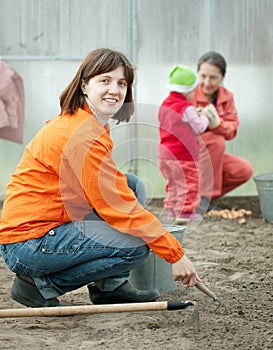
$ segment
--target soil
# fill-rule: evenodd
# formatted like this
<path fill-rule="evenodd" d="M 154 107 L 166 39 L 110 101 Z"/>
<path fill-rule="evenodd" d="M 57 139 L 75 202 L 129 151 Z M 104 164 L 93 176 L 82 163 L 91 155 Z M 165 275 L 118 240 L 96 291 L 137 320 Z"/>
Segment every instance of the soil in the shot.
<path fill-rule="evenodd" d="M 247 218 L 245 224 L 240 225 L 237 220 L 213 218 L 204 218 L 199 225 L 188 227 L 184 230 L 183 243 L 186 254 L 194 263 L 203 282 L 227 306 L 227 312 L 222 308 L 216 312 L 217 303 L 194 287 L 190 288 L 179 284 L 174 291 L 162 293 L 159 301 L 178 301 L 182 300 L 195 301 L 199 311 L 199 330 L 190 308 L 179 311 L 150 311 L 68 316 L 64 317 L 44 317 L 4 318 L 0 319 L 0 350 L 9 349 L 81 349 L 103 350 L 111 347 L 129 349 L 180 349 L 184 350 L 195 349 L 212 349 L 273 350 L 273 224 L 265 222 L 261 215 L 257 197 L 227 197 L 217 202 L 219 206 L 230 209 L 234 207 L 252 210 L 253 215 Z M 25 308 L 12 300 L 9 296 L 13 275 L 6 267 L 0 257 L 0 285 L 1 309 Z M 79 305 L 90 304 L 86 288 L 82 288 L 62 296 L 61 300 Z M 167 221 L 162 206 L 162 199 L 149 201 L 148 208 L 163 221 Z"/>

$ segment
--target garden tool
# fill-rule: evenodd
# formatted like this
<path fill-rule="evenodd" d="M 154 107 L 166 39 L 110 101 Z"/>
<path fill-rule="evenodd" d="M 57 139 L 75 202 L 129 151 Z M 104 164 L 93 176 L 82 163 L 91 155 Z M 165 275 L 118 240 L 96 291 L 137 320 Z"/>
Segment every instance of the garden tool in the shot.
<path fill-rule="evenodd" d="M 168 310 L 166 311 L 182 310 L 188 308 L 192 309 L 193 313 L 193 330 L 195 334 L 199 329 L 199 316 L 196 304 L 195 302 L 187 301 L 163 301 L 161 302 L 130 303 L 124 304 L 87 305 L 75 306 L 52 307 L 30 308 L 4 309 L 0 309 L 0 318 L 12 318 L 33 317 L 66 316 L 70 316 L 87 314 L 106 313 L 136 312 L 149 311 L 153 311 Z"/>
<path fill-rule="evenodd" d="M 164 301 L 160 302 L 154 302 L 132 303 L 116 304 L 94 305 L 67 306 L 57 307 L 24 308 L 10 309 L 0 309 L 0 318 L 10 318 L 27 317 L 50 316 L 66 316 L 82 314 L 110 313 L 131 312 L 150 311 L 169 310 L 167 311 L 180 310 L 185 309 L 189 307 L 194 308 L 195 306 L 195 302 L 187 301 Z"/>
<path fill-rule="evenodd" d="M 217 312 L 218 311 L 221 309 L 223 310 L 225 314 L 227 313 L 227 309 L 224 303 L 218 299 L 214 293 L 206 287 L 203 283 L 199 282 L 197 282 L 195 286 L 201 291 L 208 296 L 212 298 L 213 301 L 218 303 L 218 305 L 215 311 Z"/>

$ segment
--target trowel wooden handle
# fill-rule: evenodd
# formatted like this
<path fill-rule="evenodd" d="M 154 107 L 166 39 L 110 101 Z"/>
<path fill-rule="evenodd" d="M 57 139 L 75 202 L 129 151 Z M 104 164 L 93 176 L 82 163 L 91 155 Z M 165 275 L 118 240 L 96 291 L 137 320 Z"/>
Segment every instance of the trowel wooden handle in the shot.
<path fill-rule="evenodd" d="M 204 287 L 203 283 L 199 282 L 197 282 L 195 286 L 201 291 L 210 297 L 214 299 L 215 298 L 215 294 L 211 291 L 205 286 Z"/>
<path fill-rule="evenodd" d="M 108 313 L 133 312 L 145 311 L 174 310 L 179 310 L 194 306 L 194 302 L 184 301 L 164 301 L 160 302 L 133 303 L 125 304 L 94 305 L 69 306 L 59 307 L 28 308 L 14 309 L 10 309 L 0 310 L 0 318 L 10 318 L 27 317 L 50 316 L 65 316 L 85 314 Z"/>

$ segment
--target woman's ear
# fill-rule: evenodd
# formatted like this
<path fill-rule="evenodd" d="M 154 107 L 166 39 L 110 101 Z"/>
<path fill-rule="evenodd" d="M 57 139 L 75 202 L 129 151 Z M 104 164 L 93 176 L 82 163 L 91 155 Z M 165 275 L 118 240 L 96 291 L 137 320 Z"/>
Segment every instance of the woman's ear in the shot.
<path fill-rule="evenodd" d="M 86 84 L 82 79 L 81 84 L 81 89 L 84 95 L 86 95 Z"/>

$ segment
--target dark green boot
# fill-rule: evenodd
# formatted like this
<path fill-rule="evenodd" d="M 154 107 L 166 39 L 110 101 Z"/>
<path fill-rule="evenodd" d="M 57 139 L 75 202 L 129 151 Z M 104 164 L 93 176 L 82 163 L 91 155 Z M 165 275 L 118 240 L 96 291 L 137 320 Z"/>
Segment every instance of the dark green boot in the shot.
<path fill-rule="evenodd" d="M 106 304 L 127 303 L 150 302 L 155 300 L 160 297 L 159 291 L 155 289 L 147 290 L 141 290 L 137 289 L 130 285 L 131 284 L 127 281 L 120 286 L 116 289 L 112 291 L 102 291 L 92 284 L 87 285 L 89 292 L 90 299 L 93 304 Z"/>
<path fill-rule="evenodd" d="M 40 293 L 34 282 L 30 277 L 26 276 L 22 276 L 16 275 L 13 285 L 11 289 L 10 294 L 11 298 L 17 302 L 26 306 L 35 308 L 38 307 L 51 307 L 62 306 L 57 298 L 45 299 Z"/>

